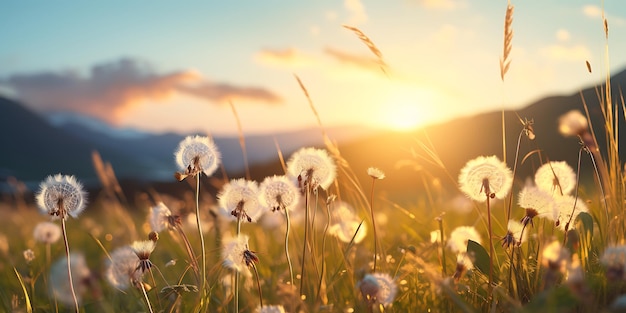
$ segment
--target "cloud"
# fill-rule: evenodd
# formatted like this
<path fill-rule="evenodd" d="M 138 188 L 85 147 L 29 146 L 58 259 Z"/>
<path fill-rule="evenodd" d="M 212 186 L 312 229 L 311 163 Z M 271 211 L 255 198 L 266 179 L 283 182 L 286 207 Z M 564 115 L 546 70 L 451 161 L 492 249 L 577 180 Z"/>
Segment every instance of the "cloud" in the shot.
<path fill-rule="evenodd" d="M 324 48 L 324 53 L 325 53 L 341 63 L 358 67 L 359 68 L 369 70 L 375 70 L 380 71 L 381 65 L 376 58 L 368 56 L 354 54 L 329 47 Z"/>
<path fill-rule="evenodd" d="M 350 14 L 348 23 L 352 25 L 359 25 L 364 23 L 369 19 L 365 11 L 365 7 L 363 5 L 360 0 L 344 0 L 344 6 Z"/>
<path fill-rule="evenodd" d="M 586 16 L 590 18 L 597 19 L 602 19 L 603 16 L 608 20 L 609 26 L 612 24 L 621 26 L 626 24 L 626 20 L 622 18 L 604 13 L 603 15 L 603 11 L 601 7 L 594 5 L 585 5 L 582 9 L 582 13 Z"/>
<path fill-rule="evenodd" d="M 257 87 L 241 87 L 223 83 L 208 83 L 204 83 L 192 86 L 180 86 L 179 89 L 191 95 L 205 99 L 214 102 L 223 103 L 232 100 L 250 100 L 259 102 L 263 102 L 271 104 L 278 104 L 283 100 L 277 95 L 268 90 Z"/>
<path fill-rule="evenodd" d="M 571 37 L 570 32 L 565 29 L 559 29 L 558 31 L 557 29 L 556 36 L 557 40 L 561 42 L 568 42 Z"/>
<path fill-rule="evenodd" d="M 295 48 L 288 48 L 284 49 L 264 49 L 260 51 L 255 55 L 255 59 L 262 64 L 277 66 L 282 66 L 286 67 L 295 68 L 308 67 L 316 63 L 315 58 L 308 55 L 302 52 Z"/>
<path fill-rule="evenodd" d="M 205 82 L 199 73 L 189 70 L 174 71 L 169 73 L 158 73 L 147 63 L 133 58 L 124 58 L 116 61 L 95 65 L 90 70 L 87 75 L 81 75 L 78 71 L 44 72 L 29 74 L 16 74 L 0 80 L 0 86 L 9 89 L 19 99 L 37 111 L 43 112 L 58 111 L 73 111 L 96 117 L 115 125 L 131 109 L 148 101 L 161 102 L 178 93 L 186 93 L 207 99 L 218 101 L 230 96 L 272 102 L 279 98 L 260 88 L 241 88 L 226 84 L 216 84 Z"/>

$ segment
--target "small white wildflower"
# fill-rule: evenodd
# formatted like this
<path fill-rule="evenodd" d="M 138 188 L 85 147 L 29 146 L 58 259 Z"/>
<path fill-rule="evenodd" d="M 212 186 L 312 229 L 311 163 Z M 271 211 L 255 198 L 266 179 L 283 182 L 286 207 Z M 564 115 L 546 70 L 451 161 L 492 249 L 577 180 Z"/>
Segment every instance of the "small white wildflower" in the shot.
<path fill-rule="evenodd" d="M 81 184 L 72 176 L 58 174 L 56 175 L 47 177 L 40 185 L 40 189 L 36 195 L 37 204 L 42 212 L 57 218 L 66 219 L 68 214 L 76 219 L 86 206 L 86 194 Z"/>
<path fill-rule="evenodd" d="M 373 167 L 369 167 L 367 170 L 367 174 L 374 179 L 376 179 L 381 180 L 385 178 L 385 175 L 383 171 L 377 168 Z"/>
<path fill-rule="evenodd" d="M 60 239 L 61 233 L 61 228 L 57 224 L 50 222 L 39 222 L 35 227 L 33 231 L 33 236 L 35 241 L 46 244 L 50 244 L 54 243 Z"/>
<path fill-rule="evenodd" d="M 460 190 L 472 199 L 476 201 L 483 202 L 487 201 L 487 196 L 502 199 L 507 195 L 511 188 L 513 179 L 511 170 L 501 161 L 495 156 L 485 157 L 481 156 L 472 160 L 468 161 L 461 171 L 459 177 L 459 182 Z"/>
<path fill-rule="evenodd" d="M 27 263 L 28 263 L 32 262 L 35 258 L 35 253 L 32 249 L 28 249 L 23 251 L 23 256 L 26 262 Z"/>

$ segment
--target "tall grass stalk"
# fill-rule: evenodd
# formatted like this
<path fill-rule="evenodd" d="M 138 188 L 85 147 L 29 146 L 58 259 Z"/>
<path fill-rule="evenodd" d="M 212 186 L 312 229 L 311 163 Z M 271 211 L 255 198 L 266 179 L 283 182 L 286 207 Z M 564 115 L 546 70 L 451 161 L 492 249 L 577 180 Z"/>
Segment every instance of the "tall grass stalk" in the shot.
<path fill-rule="evenodd" d="M 141 290 L 144 297 L 144 299 L 146 302 L 147 307 L 150 313 L 154 313 L 151 303 L 149 299 L 143 282 L 138 283 L 141 285 Z"/>
<path fill-rule="evenodd" d="M 370 211 L 373 229 L 374 239 L 374 254 L 373 267 L 373 271 L 376 272 L 377 261 L 378 255 L 378 238 L 375 220 L 373 205 L 373 201 L 374 189 L 376 178 L 372 177 L 372 185 L 370 193 Z"/>

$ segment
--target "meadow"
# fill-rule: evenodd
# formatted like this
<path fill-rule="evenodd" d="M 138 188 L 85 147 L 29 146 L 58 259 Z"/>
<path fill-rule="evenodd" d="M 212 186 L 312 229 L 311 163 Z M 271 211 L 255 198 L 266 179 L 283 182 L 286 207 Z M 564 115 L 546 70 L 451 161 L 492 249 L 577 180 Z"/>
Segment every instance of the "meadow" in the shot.
<path fill-rule="evenodd" d="M 221 166 L 219 149 L 207 135 L 189 136 L 172 153 L 179 170 L 171 178 L 183 187 L 174 195 L 148 188 L 129 200 L 111 165 L 95 156 L 93 161 L 102 189 L 85 191 L 78 177 L 51 172 L 34 193 L 16 191 L 0 203 L 0 269 L 0 307 L 7 312 L 486 312 L 626 312 L 625 173 L 620 154 L 618 124 L 625 118 L 623 97 L 616 97 L 608 73 L 606 82 L 596 90 L 603 119 L 601 125 L 591 125 L 588 111 L 570 111 L 557 121 L 562 136 L 578 138 L 579 146 L 576 165 L 554 159 L 542 152 L 542 147 L 524 150 L 522 143 L 535 141 L 533 117 L 519 117 L 519 124 L 503 124 L 497 135 L 514 132 L 517 142 L 502 141 L 503 150 L 515 145 L 515 155 L 486 155 L 468 160 L 460 171 L 451 173 L 430 142 L 416 139 L 414 160 L 402 161 L 416 168 L 425 163 L 444 175 L 424 175 L 423 189 L 402 198 L 420 197 L 420 201 L 396 201 L 377 191 L 388 177 L 377 166 L 355 168 L 328 135 L 304 82 L 295 76 L 326 144 L 322 147 L 304 147 L 288 156 L 277 147 L 277 156 L 283 170 L 255 181 L 246 161 L 243 177 L 229 177 Z M 511 62 L 513 6 L 509 6 L 505 14 L 503 55 L 500 63 L 503 82 Z M 361 30 L 346 25 L 378 59 L 383 72 L 386 68 L 382 52 Z M 440 181 L 450 182 L 459 196 L 451 203 L 452 193 L 440 193 Z M 519 174 L 518 167 L 536 163 L 531 180 Z M 590 181 L 581 182 L 581 170 L 592 173 Z M 246 155 L 245 136 L 240 132 L 242 152 Z M 418 175 L 407 170 L 404 175 Z"/>

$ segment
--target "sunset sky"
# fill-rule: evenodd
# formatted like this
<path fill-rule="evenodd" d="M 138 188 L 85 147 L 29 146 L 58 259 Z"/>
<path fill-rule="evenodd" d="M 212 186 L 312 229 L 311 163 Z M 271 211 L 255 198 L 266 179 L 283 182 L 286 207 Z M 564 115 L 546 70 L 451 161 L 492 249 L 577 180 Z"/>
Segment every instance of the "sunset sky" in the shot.
<path fill-rule="evenodd" d="M 207 132 L 214 134 L 235 134 L 237 127 L 229 101 L 235 105 L 245 133 L 272 133 L 314 126 L 317 122 L 294 76 L 298 75 L 307 88 L 325 126 L 358 125 L 396 129 L 403 129 L 486 111 L 518 108 L 547 95 L 569 93 L 600 82 L 609 69 L 614 74 L 626 67 L 626 5 L 621 0 L 511 1 L 514 6 L 512 63 L 504 82 L 500 79 L 499 60 L 502 54 L 504 16 L 507 4 L 505 0 L 287 1 L 261 1 L 0 1 L 0 94 L 19 100 L 38 112 L 76 111 L 122 127 L 132 127 L 150 131 Z M 359 28 L 376 44 L 388 66 L 385 74 L 373 54 L 344 24 Z M 603 9 L 609 22 L 609 40 L 605 40 L 602 24 Z M 594 72 L 588 73 L 584 61 L 590 62 Z M 607 41 L 609 60 L 608 64 L 605 52 Z"/>

